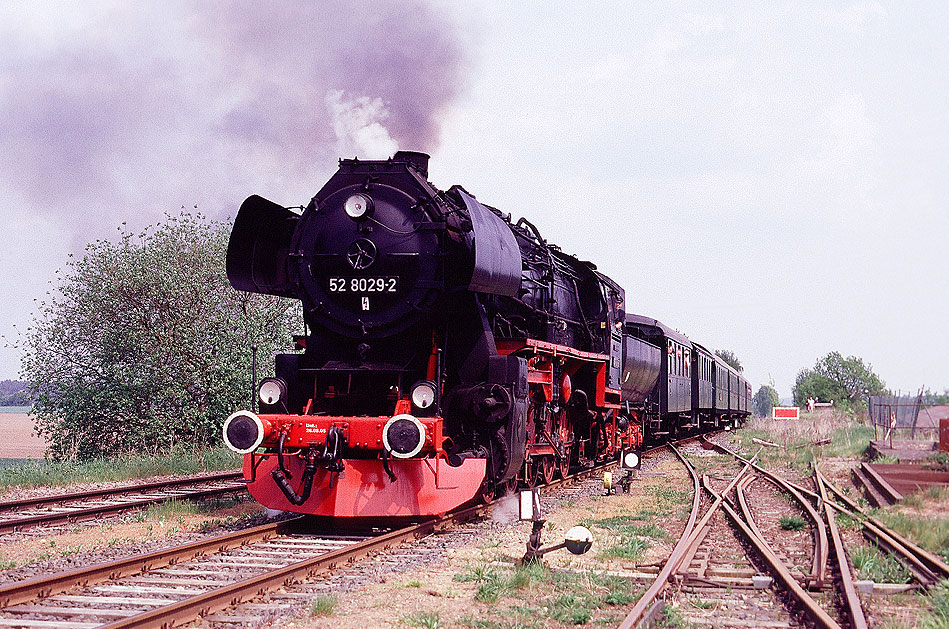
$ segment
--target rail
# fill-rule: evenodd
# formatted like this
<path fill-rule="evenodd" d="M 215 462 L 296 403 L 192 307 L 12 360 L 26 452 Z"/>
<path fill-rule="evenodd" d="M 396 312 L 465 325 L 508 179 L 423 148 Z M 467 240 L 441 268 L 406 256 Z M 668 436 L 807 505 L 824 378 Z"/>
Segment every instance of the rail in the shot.
<path fill-rule="evenodd" d="M 0 516 L 0 531 L 20 530 L 34 526 L 79 521 L 102 515 L 128 511 L 174 499 L 196 500 L 245 490 L 246 486 L 239 472 L 230 471 L 211 475 L 190 476 L 178 479 L 125 485 L 111 488 L 66 493 L 0 502 L 0 512 L 7 512 Z M 97 498 L 112 500 L 93 504 L 85 502 Z M 153 495 L 143 495 L 149 492 L 158 492 Z M 27 512 L 17 512 L 26 508 Z"/>
<path fill-rule="evenodd" d="M 0 615 L 21 617 L 25 623 L 53 626 L 163 627 L 190 621 L 224 609 L 293 580 L 302 579 L 403 542 L 411 541 L 484 514 L 493 507 L 494 503 L 478 505 L 373 537 L 353 541 L 299 561 L 290 561 L 300 553 L 294 551 L 271 549 L 254 550 L 255 545 L 280 544 L 283 538 L 300 533 L 301 518 L 268 524 L 199 541 L 50 575 L 44 575 L 0 586 Z M 221 554 L 233 551 L 260 555 L 255 558 L 230 560 L 247 563 L 247 570 L 258 570 L 267 564 L 283 564 L 239 580 L 224 576 L 208 577 L 225 561 Z M 617 464 L 610 461 L 546 484 L 551 489 L 591 477 Z M 134 577 L 132 585 L 113 585 L 109 582 Z M 93 595 L 71 594 L 78 588 L 93 588 Z M 99 600 L 110 605 L 110 609 L 92 608 Z M 46 620 L 28 620 L 29 614 L 38 614 Z M 10 620 L 0 618 L 0 624 L 10 624 Z M 153 609 L 133 609 L 148 605 Z M 114 609 L 117 604 L 126 609 Z"/>
<path fill-rule="evenodd" d="M 813 528 L 816 532 L 814 539 L 814 550 L 809 584 L 816 589 L 823 587 L 826 577 L 826 569 L 829 552 L 829 546 L 826 528 L 822 517 L 813 506 L 802 494 L 798 489 L 781 476 L 775 474 L 755 464 L 754 469 L 772 483 L 792 496 L 807 514 Z M 721 445 L 704 439 L 708 445 L 721 452 L 734 456 L 744 462 L 748 461 Z"/>
<path fill-rule="evenodd" d="M 949 578 L 949 566 L 941 558 L 917 545 L 888 527 L 882 522 L 862 509 L 833 484 L 821 475 L 828 488 L 843 504 L 828 499 L 824 501 L 819 494 L 805 487 L 782 478 L 755 464 L 753 467 L 759 472 L 770 478 L 779 479 L 790 488 L 809 498 L 815 505 L 825 502 L 837 511 L 854 519 L 863 527 L 864 534 L 878 542 L 906 565 L 922 585 L 930 586 L 942 578 Z M 741 462 L 748 462 L 740 454 L 722 446 L 709 442 L 715 448 L 734 457 Z"/>
<path fill-rule="evenodd" d="M 815 478 L 822 500 L 824 513 L 831 535 L 832 542 L 841 582 L 841 591 L 847 612 L 854 629 L 867 629 L 868 625 L 862 609 L 860 600 L 855 588 L 853 575 L 838 527 L 836 521 L 835 514 L 827 503 L 828 497 L 826 487 L 821 476 L 815 472 Z"/>
<path fill-rule="evenodd" d="M 732 521 L 746 537 L 765 561 L 776 580 L 784 584 L 785 588 L 801 606 L 809 617 L 819 626 L 829 629 L 839 629 L 840 625 L 813 599 L 776 555 L 757 529 L 748 506 L 739 490 L 739 502 L 742 506 L 747 525 L 727 501 L 722 503 L 722 507 Z M 703 485 L 707 492 L 714 496 L 718 495 L 704 477 Z"/>
<path fill-rule="evenodd" d="M 619 626 L 623 629 L 628 629 L 638 626 L 666 586 L 672 574 L 676 571 L 691 548 L 696 542 L 723 500 L 719 497 L 707 511 L 696 526 L 695 522 L 699 509 L 700 497 L 699 475 L 677 448 L 668 443 L 667 447 L 682 461 L 693 480 L 694 492 L 692 508 L 690 516 L 682 535 L 654 581 L 637 603 L 627 617 Z M 746 465 L 734 478 L 728 486 L 727 492 L 737 483 L 750 467 Z"/>

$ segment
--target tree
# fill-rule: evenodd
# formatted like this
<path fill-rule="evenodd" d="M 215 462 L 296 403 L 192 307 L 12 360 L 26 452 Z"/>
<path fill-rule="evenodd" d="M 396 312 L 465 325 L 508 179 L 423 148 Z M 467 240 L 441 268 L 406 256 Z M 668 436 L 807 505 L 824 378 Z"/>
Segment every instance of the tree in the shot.
<path fill-rule="evenodd" d="M 844 357 L 838 352 L 832 352 L 816 362 L 814 369 L 803 369 L 798 373 L 793 393 L 795 405 L 804 406 L 808 398 L 826 402 L 832 401 L 841 406 L 848 407 L 864 401 L 866 396 L 883 393 L 885 389 L 884 383 L 862 359 L 854 356 Z"/>
<path fill-rule="evenodd" d="M 729 350 L 715 350 L 714 354 L 720 358 L 726 363 L 737 371 L 739 372 L 743 372 L 743 367 L 733 352 Z"/>
<path fill-rule="evenodd" d="M 164 451 L 182 443 L 198 448 L 217 441 L 222 421 L 237 407 L 246 406 L 250 396 L 251 345 L 258 345 L 263 366 L 273 353 L 288 346 L 293 331 L 300 330 L 289 300 L 238 292 L 229 285 L 223 269 L 229 225 L 184 213 L 134 237 L 121 227 L 118 242 L 100 240 L 87 246 L 83 258 L 70 260 L 60 274 L 56 291 L 44 302 L 21 343 L 24 354 L 21 377 L 30 382 L 38 433 L 47 439 L 51 458 L 86 458 L 123 453 Z"/>
<path fill-rule="evenodd" d="M 771 415 L 773 407 L 778 406 L 780 402 L 779 395 L 772 385 L 762 385 L 753 398 L 753 409 L 755 414 L 761 417 L 767 417 Z"/>

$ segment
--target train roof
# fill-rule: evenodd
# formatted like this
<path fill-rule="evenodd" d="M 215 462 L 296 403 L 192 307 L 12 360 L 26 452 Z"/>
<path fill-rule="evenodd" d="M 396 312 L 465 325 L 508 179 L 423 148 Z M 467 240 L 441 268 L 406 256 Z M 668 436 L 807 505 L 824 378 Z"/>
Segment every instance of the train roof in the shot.
<path fill-rule="evenodd" d="M 713 352 L 708 349 L 702 345 L 693 341 L 693 345 L 696 350 L 710 357 L 715 357 Z"/>
<path fill-rule="evenodd" d="M 641 315 L 627 313 L 625 320 L 627 323 L 645 327 L 655 328 L 661 331 L 663 335 L 685 345 L 691 346 L 692 342 L 686 336 L 653 318 Z"/>

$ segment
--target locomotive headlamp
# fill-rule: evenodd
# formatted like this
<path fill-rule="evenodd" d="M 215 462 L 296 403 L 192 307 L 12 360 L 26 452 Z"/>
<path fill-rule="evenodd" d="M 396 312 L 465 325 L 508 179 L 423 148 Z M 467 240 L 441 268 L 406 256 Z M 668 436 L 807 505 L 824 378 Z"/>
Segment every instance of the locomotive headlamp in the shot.
<path fill-rule="evenodd" d="M 267 431 L 263 421 L 254 413 L 245 410 L 241 410 L 230 415 L 223 425 L 223 440 L 229 449 L 240 454 L 247 454 L 257 449 L 262 442 Z"/>
<path fill-rule="evenodd" d="M 435 402 L 436 392 L 435 384 L 430 381 L 422 381 L 413 385 L 411 392 L 411 399 L 412 403 L 416 408 L 424 410 L 432 406 Z"/>
<path fill-rule="evenodd" d="M 282 402 L 286 403 L 287 389 L 287 385 L 281 378 L 266 378 L 261 381 L 258 392 L 260 402 L 265 405 L 274 405 Z"/>
<path fill-rule="evenodd" d="M 372 201 L 368 196 L 361 194 L 355 194 L 346 199 L 344 206 L 344 210 L 348 216 L 355 220 L 361 219 L 368 215 L 372 207 Z"/>
<path fill-rule="evenodd" d="M 420 452 L 425 442 L 425 429 L 422 423 L 412 415 L 406 414 L 401 414 L 392 417 L 384 426 L 382 435 L 384 448 L 395 458 L 411 458 Z"/>

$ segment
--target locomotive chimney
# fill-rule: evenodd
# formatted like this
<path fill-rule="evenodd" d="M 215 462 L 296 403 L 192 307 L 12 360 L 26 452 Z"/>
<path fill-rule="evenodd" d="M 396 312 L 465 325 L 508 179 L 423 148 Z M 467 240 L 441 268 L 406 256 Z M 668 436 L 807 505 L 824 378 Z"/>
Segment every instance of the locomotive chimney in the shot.
<path fill-rule="evenodd" d="M 409 163 L 427 179 L 428 175 L 428 164 L 430 157 L 428 154 L 414 151 L 397 151 L 393 157 L 393 161 L 405 161 Z"/>

